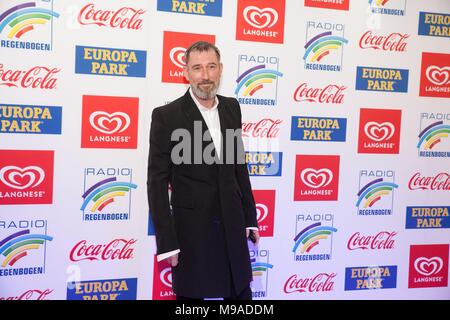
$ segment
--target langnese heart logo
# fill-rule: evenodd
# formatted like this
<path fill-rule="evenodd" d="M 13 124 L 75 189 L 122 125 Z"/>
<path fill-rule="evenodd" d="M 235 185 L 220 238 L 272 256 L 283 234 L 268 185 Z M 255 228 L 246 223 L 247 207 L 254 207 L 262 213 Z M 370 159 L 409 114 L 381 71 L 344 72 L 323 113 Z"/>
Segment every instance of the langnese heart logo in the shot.
<path fill-rule="evenodd" d="M 434 65 L 430 65 L 426 70 L 426 76 L 429 81 L 436 85 L 445 85 L 450 83 L 450 67 L 446 66 L 446 67 L 439 68 L 439 67 Z"/>
<path fill-rule="evenodd" d="M 257 216 L 257 220 L 258 222 L 262 222 L 267 216 L 269 211 L 267 206 L 266 205 L 261 203 L 257 203 L 256 206 Z"/>
<path fill-rule="evenodd" d="M 22 168 L 15 166 L 5 166 L 0 171 L 0 180 L 6 185 L 12 188 L 21 190 L 29 188 L 34 188 L 41 184 L 45 177 L 45 173 L 43 169 L 37 166 L 29 166 Z"/>
<path fill-rule="evenodd" d="M 424 257 L 418 257 L 414 262 L 414 266 L 417 272 L 425 276 L 429 276 L 437 273 L 442 269 L 443 265 L 443 260 L 439 257 L 426 258 Z"/>
<path fill-rule="evenodd" d="M 186 48 L 180 47 L 175 47 L 171 49 L 169 54 L 171 62 L 174 64 L 178 67 L 183 69 L 186 64 L 185 63 L 185 59 L 184 55 L 185 55 Z"/>
<path fill-rule="evenodd" d="M 129 127 L 130 123 L 130 119 L 129 115 L 123 112 L 119 112 L 109 113 L 102 111 L 96 111 L 91 114 L 89 118 L 89 122 L 94 129 L 98 131 L 106 134 L 121 133 Z"/>
<path fill-rule="evenodd" d="M 321 168 L 323 169 L 316 170 L 312 168 L 307 168 L 303 170 L 302 169 L 300 176 L 301 179 L 303 183 L 310 187 L 315 189 L 327 186 L 329 184 L 330 184 L 333 178 L 333 174 L 332 171 L 326 168 Z"/>
<path fill-rule="evenodd" d="M 243 14 L 245 21 L 252 26 L 259 29 L 270 28 L 276 24 L 278 20 L 278 14 L 276 10 L 272 8 L 265 8 L 261 9 L 255 6 L 249 6 L 244 9 Z"/>
<path fill-rule="evenodd" d="M 394 134 L 395 132 L 395 128 L 393 124 L 389 122 L 377 123 L 379 122 L 377 122 L 372 121 L 367 123 L 364 127 L 364 131 L 367 136 L 372 140 L 377 142 L 385 140 L 386 141 L 390 139 Z"/>

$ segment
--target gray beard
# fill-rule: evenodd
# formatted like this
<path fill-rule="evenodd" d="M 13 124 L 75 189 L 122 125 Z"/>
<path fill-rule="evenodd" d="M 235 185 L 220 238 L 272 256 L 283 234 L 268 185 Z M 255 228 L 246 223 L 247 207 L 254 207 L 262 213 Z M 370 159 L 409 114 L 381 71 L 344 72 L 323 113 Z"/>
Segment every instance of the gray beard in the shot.
<path fill-rule="evenodd" d="M 195 86 L 191 85 L 190 84 L 191 89 L 194 94 L 194 95 L 203 100 L 209 100 L 215 98 L 216 95 L 218 90 L 218 86 L 213 87 L 211 90 L 206 92 Z"/>

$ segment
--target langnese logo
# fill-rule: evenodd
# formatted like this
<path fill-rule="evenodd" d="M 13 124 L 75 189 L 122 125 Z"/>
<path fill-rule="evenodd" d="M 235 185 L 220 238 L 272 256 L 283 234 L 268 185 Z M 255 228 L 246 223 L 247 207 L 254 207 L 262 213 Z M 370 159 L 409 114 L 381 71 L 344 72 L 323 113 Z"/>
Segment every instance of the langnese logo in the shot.
<path fill-rule="evenodd" d="M 344 91 L 348 88 L 343 85 L 330 84 L 320 88 L 307 87 L 309 85 L 305 82 L 298 86 L 294 92 L 293 99 L 297 102 L 325 103 L 328 104 L 343 104 L 345 95 Z"/>
<path fill-rule="evenodd" d="M 123 220 L 129 220 L 131 215 L 131 197 L 132 189 L 136 189 L 137 185 L 132 182 L 132 168 L 86 168 L 84 171 L 84 192 L 82 196 L 83 202 L 80 209 L 83 213 L 83 221 L 100 221 Z"/>
<path fill-rule="evenodd" d="M 251 56 L 253 55 L 240 54 L 238 57 L 238 77 L 236 80 L 237 85 L 235 90 L 235 94 L 238 100 L 241 105 L 273 106 L 277 105 L 278 81 L 279 77 L 284 76 L 279 70 L 279 58 L 274 56 L 269 57 L 263 56 Z"/>
<path fill-rule="evenodd" d="M 420 87 L 419 96 L 433 97 L 450 98 L 450 54 L 436 53 L 422 52 L 421 70 Z"/>
<path fill-rule="evenodd" d="M 188 83 L 183 74 L 183 69 L 185 66 L 184 54 L 187 49 L 192 43 L 199 41 L 205 41 L 215 44 L 215 35 L 200 34 L 176 32 L 168 31 L 164 31 L 163 36 L 163 53 L 162 76 L 162 82 L 171 83 Z"/>
<path fill-rule="evenodd" d="M 430 36 L 441 37 L 450 37 L 450 14 L 442 13 L 419 12 L 419 24 L 418 35 Z"/>
<path fill-rule="evenodd" d="M 270 251 L 265 249 L 255 249 L 253 250 L 249 250 L 252 272 L 253 279 L 250 284 L 253 298 L 267 298 L 269 272 L 274 266 L 270 264 L 269 259 Z"/>
<path fill-rule="evenodd" d="M 368 67 L 358 66 L 357 69 L 355 90 L 386 92 L 400 92 L 404 93 L 408 92 L 408 84 L 409 70 L 377 67 Z"/>
<path fill-rule="evenodd" d="M 357 210 L 357 214 L 365 216 L 370 215 L 392 215 L 395 191 L 399 187 L 395 182 L 395 172 L 391 170 L 378 170 L 366 169 L 359 172 L 359 190 L 357 194 L 358 198 L 356 204 Z"/>
<path fill-rule="evenodd" d="M 50 106 L 21 105 L 9 104 L 0 104 L 0 133 L 10 133 L 33 134 L 61 134 L 62 107 Z"/>
<path fill-rule="evenodd" d="M 400 146 L 401 113 L 401 110 L 385 109 L 369 109 L 361 108 L 360 111 L 359 136 L 358 147 L 358 153 L 368 153 L 372 154 L 376 153 L 383 154 L 398 154 Z"/>
<path fill-rule="evenodd" d="M 313 261 L 320 261 L 331 260 L 332 256 L 332 250 L 333 234 L 337 232 L 337 230 L 333 225 L 334 215 L 330 214 L 302 214 L 296 215 L 295 232 L 294 239 L 293 237 L 294 244 L 292 248 L 293 255 L 296 262 Z"/>
<path fill-rule="evenodd" d="M 19 294 L 12 296 L 0 297 L 0 301 L 3 300 L 15 301 L 16 300 L 30 300 L 35 301 L 46 300 L 47 296 L 48 296 L 54 291 L 51 289 L 47 289 L 43 290 L 37 289 L 32 289 L 21 292 L 20 294 Z"/>
<path fill-rule="evenodd" d="M 272 43 L 278 43 L 280 44 L 284 42 L 285 3 L 285 0 L 242 0 L 238 2 L 237 11 L 236 40 L 239 40 L 261 42 Z"/>
<path fill-rule="evenodd" d="M 386 266 L 373 266 L 351 267 L 347 267 L 345 270 L 345 291 L 354 290 L 364 290 L 387 289 L 396 288 L 397 284 L 397 271 L 398 267 L 394 265 L 390 265 Z"/>
<path fill-rule="evenodd" d="M 275 190 L 252 190 L 255 202 L 257 214 L 257 219 L 259 231 L 261 237 L 273 237 L 274 220 L 275 212 Z"/>
<path fill-rule="evenodd" d="M 346 136 L 347 118 L 334 118 L 316 117 L 296 116 L 292 116 L 291 129 L 291 140 L 300 141 L 314 141 L 337 142 L 346 142 Z"/>
<path fill-rule="evenodd" d="M 88 244 L 87 240 L 81 240 L 73 246 L 69 254 L 70 261 L 77 262 L 88 260 L 89 262 L 116 261 L 129 260 L 134 259 L 134 244 L 138 241 L 135 239 L 116 238 L 105 244 Z"/>
<path fill-rule="evenodd" d="M 93 47 L 76 45 L 75 49 L 76 49 L 75 73 L 80 74 L 109 76 L 132 77 L 146 78 L 147 51 L 116 48 Z"/>
<path fill-rule="evenodd" d="M 71 282 L 67 282 L 67 300 L 136 300 L 137 290 L 137 278 L 124 278 L 122 279 L 92 280 L 87 281 Z"/>
<path fill-rule="evenodd" d="M 322 0 L 305 0 L 304 2 L 304 6 L 309 7 L 313 7 L 329 9 L 342 10 L 348 11 L 349 10 L 349 6 L 350 0 L 340 0 L 336 1 Z"/>
<path fill-rule="evenodd" d="M 449 244 L 427 244 L 425 245 L 411 245 L 410 248 L 409 271 L 408 288 L 445 287 L 448 287 L 449 258 Z"/>
<path fill-rule="evenodd" d="M 405 33 L 393 32 L 387 35 L 380 35 L 376 34 L 371 30 L 367 30 L 361 37 L 359 43 L 359 47 L 362 49 L 369 49 L 386 51 L 391 52 L 407 52 L 407 39 L 411 36 Z"/>
<path fill-rule="evenodd" d="M 172 267 L 164 260 L 158 262 L 155 254 L 153 264 L 154 265 L 153 272 L 153 283 L 152 300 L 175 300 L 176 297 L 172 289 Z"/>
<path fill-rule="evenodd" d="M 199 15 L 203 16 L 207 16 L 222 17 L 222 0 L 184 0 L 171 1 L 163 0 L 158 0 L 157 5 L 157 10 L 160 11 L 179 13 Z"/>
<path fill-rule="evenodd" d="M 450 113 L 439 113 L 423 112 L 420 116 L 420 126 L 417 146 L 419 157 L 432 158 L 443 158 L 450 157 L 450 140 L 449 136 L 450 132 Z"/>
<path fill-rule="evenodd" d="M 338 199 L 339 173 L 339 168 L 340 156 L 330 155 L 296 155 L 296 161 L 294 187 L 294 201 L 334 201 Z"/>
<path fill-rule="evenodd" d="M 0 150 L 0 205 L 35 204 L 51 204 L 53 199 L 53 179 L 54 157 L 54 151 L 26 150 Z"/>
<path fill-rule="evenodd" d="M 304 47 L 305 52 L 302 58 L 304 61 L 304 66 L 306 70 L 325 71 L 339 72 L 342 70 L 343 56 L 343 51 L 344 45 L 348 43 L 348 40 L 344 38 L 344 33 L 345 27 L 343 24 L 320 21 L 307 21 L 306 30 L 306 39 Z"/>
<path fill-rule="evenodd" d="M 368 0 L 369 4 L 369 7 L 370 11 L 374 14 L 388 15 L 399 16 L 404 16 L 406 13 L 406 0 Z"/>
<path fill-rule="evenodd" d="M 0 220 L 0 277 L 6 277 L 44 274 L 46 270 L 47 253 L 48 251 L 47 244 L 54 239 L 48 233 L 46 220 L 32 219 L 28 220 Z"/>
<path fill-rule="evenodd" d="M 449 214 L 450 206 L 407 206 L 406 209 L 406 224 L 405 229 L 450 229 L 450 221 Z"/>
<path fill-rule="evenodd" d="M 289 277 L 286 281 L 283 289 L 284 293 L 288 294 L 297 293 L 326 293 L 334 291 L 335 285 L 335 278 L 337 274 L 333 272 L 323 272 L 310 276 L 306 276 L 294 274 Z"/>
<path fill-rule="evenodd" d="M 113 10 L 109 9 L 99 9 L 95 3 L 89 3 L 82 7 L 78 14 L 77 20 L 80 25 L 85 26 L 95 26 L 101 28 L 134 30 L 142 30 L 144 20 L 142 16 L 146 11 L 142 9 L 137 9 L 130 7 L 123 7 Z"/>
<path fill-rule="evenodd" d="M 6 66 L 0 62 L 0 87 L 5 86 L 11 88 L 38 89 L 36 90 L 52 90 L 57 88 L 57 80 L 58 82 L 57 74 L 62 70 L 57 68 L 52 68 L 44 66 L 35 66 L 25 70 L 18 70 L 10 69 Z"/>
<path fill-rule="evenodd" d="M 14 0 L 7 3 L 3 3 L 3 7 L 0 11 L 0 46 L 3 48 L 13 48 L 38 51 L 51 51 L 53 47 L 53 28 L 55 20 L 61 15 L 53 10 L 53 0 L 20 1 Z"/>
<path fill-rule="evenodd" d="M 132 97 L 122 97 L 96 96 L 84 95 L 82 99 L 81 148 L 100 148 L 137 149 L 138 127 L 139 98 Z"/>
<path fill-rule="evenodd" d="M 282 172 L 282 152 L 260 151 L 246 151 L 245 154 L 248 171 L 250 176 L 281 176 Z"/>

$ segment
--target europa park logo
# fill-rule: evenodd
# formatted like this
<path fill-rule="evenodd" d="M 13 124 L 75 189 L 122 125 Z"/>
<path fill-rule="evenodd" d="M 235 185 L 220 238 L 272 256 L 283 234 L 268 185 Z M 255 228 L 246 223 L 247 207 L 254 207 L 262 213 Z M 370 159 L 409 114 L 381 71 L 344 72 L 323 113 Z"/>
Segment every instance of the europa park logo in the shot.
<path fill-rule="evenodd" d="M 162 82 L 173 83 L 189 83 L 183 76 L 183 69 L 185 66 L 184 55 L 187 48 L 193 43 L 199 41 L 206 41 L 215 44 L 215 36 L 213 35 L 188 33 L 164 31 L 163 38 L 163 53 L 162 76 Z"/>
<path fill-rule="evenodd" d="M 0 10 L 0 46 L 3 48 L 13 48 L 29 50 L 44 51 L 51 51 L 53 45 L 52 41 L 53 37 L 53 23 L 54 19 L 59 17 L 59 14 L 53 10 L 53 0 L 20 1 L 14 0 L 7 3 L 2 3 L 2 7 Z"/>
<path fill-rule="evenodd" d="M 284 30 L 285 0 L 244 0 L 238 2 L 237 15 L 236 38 L 238 40 L 275 43 L 283 43 L 284 39 Z"/>
<path fill-rule="evenodd" d="M 53 180 L 53 161 L 54 155 L 53 151 L 33 151 L 11 150 L 0 150 L 0 205 L 9 204 L 52 204 Z"/>

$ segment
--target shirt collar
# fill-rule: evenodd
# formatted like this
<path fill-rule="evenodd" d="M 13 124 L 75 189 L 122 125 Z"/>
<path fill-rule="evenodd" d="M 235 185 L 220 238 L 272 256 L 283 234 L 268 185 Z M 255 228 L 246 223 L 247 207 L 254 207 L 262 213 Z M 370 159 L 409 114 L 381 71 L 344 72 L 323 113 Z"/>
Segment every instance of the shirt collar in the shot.
<path fill-rule="evenodd" d="M 213 111 L 217 109 L 219 102 L 216 94 L 216 97 L 215 95 L 214 106 L 213 104 L 212 108 L 207 108 L 201 105 L 201 104 L 192 92 L 191 88 L 189 88 L 189 92 L 192 98 L 200 112 L 211 111 Z"/>

